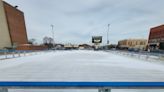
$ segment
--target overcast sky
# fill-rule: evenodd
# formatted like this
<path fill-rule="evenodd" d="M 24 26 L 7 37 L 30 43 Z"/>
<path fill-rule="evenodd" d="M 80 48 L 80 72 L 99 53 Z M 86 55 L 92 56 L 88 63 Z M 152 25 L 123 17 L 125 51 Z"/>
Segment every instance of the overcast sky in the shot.
<path fill-rule="evenodd" d="M 33 38 L 37 39 L 38 42 L 42 42 L 42 38 L 45 36 L 52 36 L 51 27 L 50 25 L 53 24 L 55 33 L 55 42 L 60 43 L 91 43 L 91 36 L 98 35 L 103 36 L 103 42 L 106 43 L 107 35 L 106 37 L 107 32 L 107 28 L 108 24 L 111 24 L 110 28 L 109 37 L 110 43 L 117 43 L 118 40 L 132 38 L 148 38 L 150 28 L 156 26 L 160 25 L 164 23 L 164 0 L 4 0 L 15 6 L 16 5 L 20 6 L 18 8 L 23 11 L 25 15 L 26 25 L 27 30 L 29 39 Z"/>

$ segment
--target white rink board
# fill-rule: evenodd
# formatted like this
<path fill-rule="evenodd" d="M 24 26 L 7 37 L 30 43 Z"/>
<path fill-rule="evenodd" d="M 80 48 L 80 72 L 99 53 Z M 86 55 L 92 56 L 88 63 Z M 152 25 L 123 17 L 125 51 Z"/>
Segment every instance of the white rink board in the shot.
<path fill-rule="evenodd" d="M 153 63 L 143 61 L 126 57 L 113 54 L 109 52 L 97 51 L 57 51 L 55 52 L 46 52 L 39 55 L 30 56 L 17 58 L 13 59 L 3 60 L 0 61 L 0 81 L 45 81 L 64 82 L 164 82 L 164 65 Z"/>

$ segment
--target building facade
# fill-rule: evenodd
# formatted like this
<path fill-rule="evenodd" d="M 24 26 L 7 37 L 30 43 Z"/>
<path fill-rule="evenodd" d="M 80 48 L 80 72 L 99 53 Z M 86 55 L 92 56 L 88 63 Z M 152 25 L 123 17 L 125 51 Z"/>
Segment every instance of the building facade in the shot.
<path fill-rule="evenodd" d="M 150 29 L 150 31 L 148 45 L 149 50 L 164 50 L 164 25 L 160 25 L 162 26 L 158 26 Z"/>
<path fill-rule="evenodd" d="M 0 24 L 0 49 L 2 49 L 6 47 L 15 47 L 19 45 L 26 44 L 28 43 L 28 41 L 26 29 L 25 23 L 24 14 L 23 12 L 17 9 L 17 7 L 13 7 L 13 6 L 1 0 L 0 1 L 0 20 L 2 20 L 2 22 Z"/>
<path fill-rule="evenodd" d="M 147 40 L 145 39 L 124 39 L 126 40 L 122 40 L 118 42 L 118 47 L 121 49 L 134 49 L 145 50 L 147 46 Z"/>
<path fill-rule="evenodd" d="M 5 47 L 11 47 L 12 46 L 11 43 L 10 35 L 7 22 L 5 11 L 4 6 L 4 2 L 3 4 L 2 0 L 0 0 L 0 49 L 3 49 Z"/>

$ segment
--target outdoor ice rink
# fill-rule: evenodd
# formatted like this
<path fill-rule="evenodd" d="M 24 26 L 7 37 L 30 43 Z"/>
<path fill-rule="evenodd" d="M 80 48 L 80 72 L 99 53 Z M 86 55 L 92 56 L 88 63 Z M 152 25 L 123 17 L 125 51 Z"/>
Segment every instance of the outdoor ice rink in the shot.
<path fill-rule="evenodd" d="M 131 58 L 114 54 L 110 52 L 96 51 L 53 51 L 51 52 L 47 52 L 36 55 L 17 58 L 12 59 L 2 60 L 0 62 L 0 81 L 41 81 L 45 82 L 49 81 L 62 82 L 164 82 L 164 65 L 159 63 L 143 61 L 135 58 Z M 164 90 L 160 89 L 162 90 L 112 90 L 112 92 L 164 92 Z M 69 90 L 71 91 L 65 90 L 57 90 L 54 92 L 83 92 L 85 91 L 73 90 L 75 91 Z M 25 91 L 19 90 L 12 90 L 9 92 L 30 92 L 28 91 L 30 90 L 23 90 Z M 84 92 L 88 92 L 97 92 L 97 90 L 88 90 Z M 53 90 L 46 91 L 42 90 L 41 92 L 53 92 L 55 91 Z M 30 91 L 31 92 L 36 92 L 34 91 Z"/>

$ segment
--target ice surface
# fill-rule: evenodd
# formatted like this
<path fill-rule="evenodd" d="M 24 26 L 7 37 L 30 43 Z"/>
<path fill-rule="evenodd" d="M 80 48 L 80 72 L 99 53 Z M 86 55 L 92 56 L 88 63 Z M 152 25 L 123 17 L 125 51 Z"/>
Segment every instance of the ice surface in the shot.
<path fill-rule="evenodd" d="M 5 60 L 1 60 L 0 63 L 0 81 L 50 81 L 69 82 L 67 81 L 74 82 L 78 81 L 82 82 L 84 81 L 91 82 L 118 82 L 116 81 L 127 82 L 159 82 L 163 81 L 164 83 L 164 65 L 153 63 L 143 61 L 118 55 L 114 54 L 110 52 L 96 51 L 55 51 L 53 52 L 46 52 L 43 54 L 23 57 Z"/>

